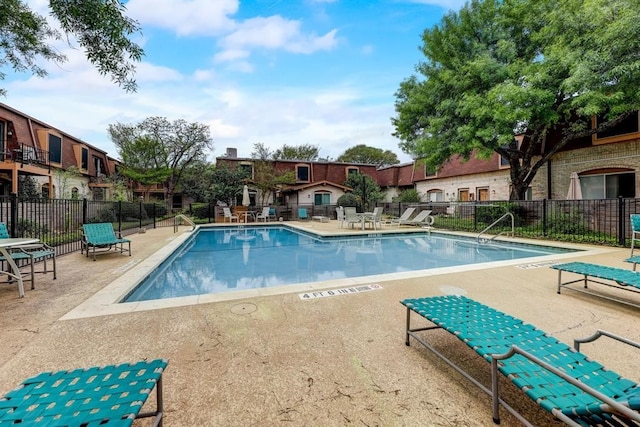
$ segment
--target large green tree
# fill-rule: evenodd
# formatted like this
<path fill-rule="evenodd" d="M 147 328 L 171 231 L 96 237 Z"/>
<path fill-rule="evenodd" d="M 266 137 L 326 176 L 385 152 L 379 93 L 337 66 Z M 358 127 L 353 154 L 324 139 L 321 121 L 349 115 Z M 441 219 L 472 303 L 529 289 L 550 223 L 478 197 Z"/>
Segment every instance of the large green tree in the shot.
<path fill-rule="evenodd" d="M 133 77 L 135 70 L 134 63 L 140 61 L 143 55 L 143 49 L 129 38 L 140 31 L 139 23 L 125 16 L 125 4 L 118 0 L 49 0 L 50 15 L 59 22 L 60 31 L 51 27 L 45 17 L 35 12 L 22 0 L 0 0 L 0 69 L 7 67 L 16 72 L 29 72 L 41 77 L 47 74 L 42 64 L 42 60 L 63 63 L 68 59 L 50 44 L 51 40 L 66 39 L 69 43 L 73 38 L 85 52 L 87 58 L 102 75 L 109 75 L 113 81 L 128 91 L 135 91 L 136 83 Z M 6 77 L 6 73 L 0 71 L 0 81 Z M 5 90 L 0 88 L 0 95 L 5 95 Z"/>
<path fill-rule="evenodd" d="M 282 148 L 276 149 L 272 154 L 274 160 L 289 160 L 312 161 L 318 160 L 319 154 L 319 147 L 309 144 L 303 144 L 295 146 L 285 144 Z"/>
<path fill-rule="evenodd" d="M 350 163 L 374 164 L 378 167 L 388 166 L 400 163 L 400 162 L 396 154 L 389 150 L 386 150 L 361 144 L 352 147 L 348 149 L 336 159 L 336 161 Z"/>
<path fill-rule="evenodd" d="M 376 204 L 384 198 L 384 195 L 381 190 L 375 179 L 368 175 L 357 173 L 351 173 L 348 177 L 344 184 L 346 186 L 352 188 L 352 193 L 356 198 L 357 203 L 361 206 L 358 206 L 364 211 L 371 211 Z"/>
<path fill-rule="evenodd" d="M 193 164 L 205 161 L 208 153 L 213 149 L 213 144 L 210 134 L 209 126 L 198 123 L 190 123 L 182 119 L 171 122 L 164 117 L 150 117 L 137 124 L 126 124 L 118 123 L 109 125 L 108 131 L 122 161 L 122 174 L 144 185 L 158 184 L 163 183 L 165 191 L 165 200 L 170 201 L 186 170 Z"/>
<path fill-rule="evenodd" d="M 572 139 L 584 137 L 611 128 L 640 108 L 640 9 L 636 0 L 570 0 L 559 2 L 543 0 L 473 0 L 459 11 L 447 14 L 438 25 L 424 31 L 422 52 L 427 59 L 416 67 L 420 77 L 414 75 L 402 82 L 396 94 L 396 115 L 392 120 L 402 151 L 425 158 L 429 167 L 438 167 L 455 154 L 468 158 L 471 154 L 486 158 L 496 151 L 510 162 L 511 199 L 523 199 L 527 188 L 541 166 Z M 545 144 L 550 132 L 561 131 L 561 137 L 552 144 Z M 517 144 L 513 134 L 526 134 L 525 144 Z M 590 119 L 599 116 L 598 127 L 592 127 Z"/>

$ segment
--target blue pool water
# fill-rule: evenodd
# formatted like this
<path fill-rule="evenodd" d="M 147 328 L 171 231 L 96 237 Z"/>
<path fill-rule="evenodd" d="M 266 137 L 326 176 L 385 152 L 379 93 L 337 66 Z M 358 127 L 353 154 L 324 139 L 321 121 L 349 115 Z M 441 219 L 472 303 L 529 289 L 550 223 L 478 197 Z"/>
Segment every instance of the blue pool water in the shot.
<path fill-rule="evenodd" d="M 138 301 L 223 292 L 363 276 L 508 260 L 572 252 L 568 249 L 500 242 L 479 245 L 474 239 L 425 233 L 381 234 L 368 236 L 321 238 L 283 226 L 249 227 L 201 228 L 135 288 L 123 302 Z"/>

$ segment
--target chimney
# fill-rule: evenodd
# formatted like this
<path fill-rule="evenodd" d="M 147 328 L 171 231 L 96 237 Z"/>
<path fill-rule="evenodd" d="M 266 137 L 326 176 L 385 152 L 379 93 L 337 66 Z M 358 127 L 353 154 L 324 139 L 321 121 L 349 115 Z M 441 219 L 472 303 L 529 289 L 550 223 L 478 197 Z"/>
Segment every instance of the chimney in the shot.
<path fill-rule="evenodd" d="M 237 158 L 237 148 L 231 148 L 229 146 L 226 150 L 226 157 L 231 158 Z"/>

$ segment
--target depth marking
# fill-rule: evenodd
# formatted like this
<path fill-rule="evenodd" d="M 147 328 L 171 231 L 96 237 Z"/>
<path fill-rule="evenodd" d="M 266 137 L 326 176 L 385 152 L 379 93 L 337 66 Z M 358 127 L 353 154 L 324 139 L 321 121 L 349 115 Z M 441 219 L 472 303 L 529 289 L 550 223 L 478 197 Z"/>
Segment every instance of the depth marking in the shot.
<path fill-rule="evenodd" d="M 305 300 L 319 298 L 338 296 L 371 291 L 383 289 L 381 285 L 375 284 L 369 285 L 361 285 L 350 287 L 331 290 L 310 292 L 302 293 L 298 294 L 301 300 Z"/>
<path fill-rule="evenodd" d="M 545 267 L 558 264 L 561 263 L 558 261 L 545 261 L 543 262 L 527 264 L 519 265 L 518 264 L 517 268 L 524 269 L 529 269 L 536 268 Z"/>

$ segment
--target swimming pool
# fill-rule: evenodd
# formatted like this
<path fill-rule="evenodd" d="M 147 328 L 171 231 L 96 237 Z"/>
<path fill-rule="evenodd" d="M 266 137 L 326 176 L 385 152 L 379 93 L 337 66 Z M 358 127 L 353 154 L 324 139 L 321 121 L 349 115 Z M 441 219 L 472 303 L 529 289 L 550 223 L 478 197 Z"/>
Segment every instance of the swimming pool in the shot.
<path fill-rule="evenodd" d="M 234 227 L 200 228 L 127 295 L 121 302 L 143 301 L 206 294 L 216 294 L 232 291 L 384 274 L 517 259 L 572 252 L 574 249 L 500 242 L 479 245 L 475 239 L 430 233 L 416 233 L 372 234 L 365 236 L 347 236 L 321 237 L 284 226 L 258 226 Z"/>

